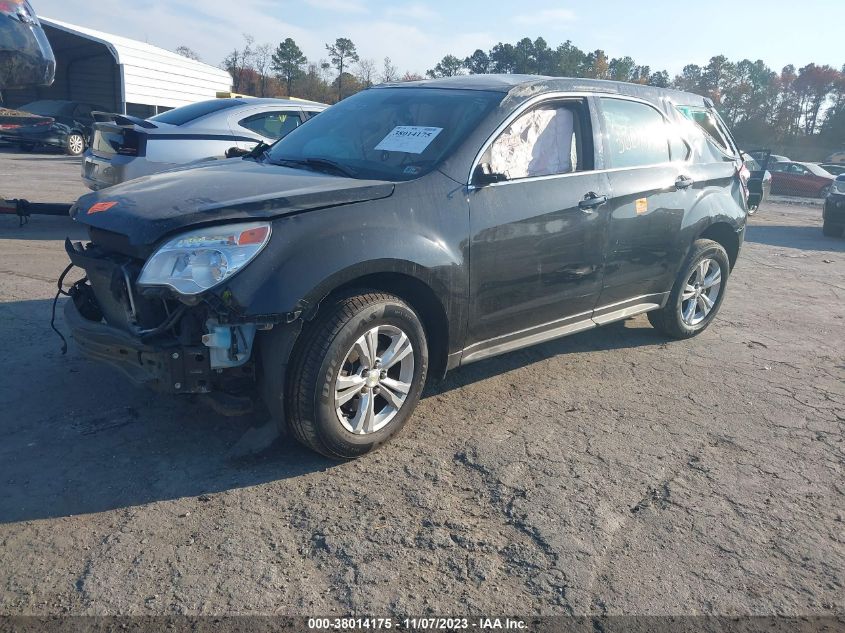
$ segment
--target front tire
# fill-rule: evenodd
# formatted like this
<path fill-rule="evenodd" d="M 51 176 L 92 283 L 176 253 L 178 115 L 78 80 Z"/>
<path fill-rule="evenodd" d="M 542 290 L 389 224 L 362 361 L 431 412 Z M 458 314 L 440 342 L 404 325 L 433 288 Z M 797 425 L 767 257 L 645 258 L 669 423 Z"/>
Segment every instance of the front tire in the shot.
<path fill-rule="evenodd" d="M 678 339 L 685 339 L 697 335 L 709 326 L 720 308 L 725 292 L 730 271 L 730 263 L 726 252 L 720 244 L 712 240 L 700 239 L 694 242 L 693 247 L 677 278 L 664 308 L 647 313 L 648 318 L 653 327 L 665 335 Z"/>
<path fill-rule="evenodd" d="M 313 450 L 334 459 L 353 459 L 368 453 L 398 433 L 408 420 L 419 400 L 426 378 L 428 366 L 428 351 L 425 331 L 414 310 L 397 296 L 371 291 L 335 299 L 323 307 L 316 321 L 305 330 L 293 354 L 286 392 L 286 408 L 289 427 L 296 439 Z"/>
<path fill-rule="evenodd" d="M 70 133 L 67 138 L 65 150 L 68 156 L 79 156 L 84 153 L 86 145 L 85 139 L 83 135 L 78 133 Z"/>

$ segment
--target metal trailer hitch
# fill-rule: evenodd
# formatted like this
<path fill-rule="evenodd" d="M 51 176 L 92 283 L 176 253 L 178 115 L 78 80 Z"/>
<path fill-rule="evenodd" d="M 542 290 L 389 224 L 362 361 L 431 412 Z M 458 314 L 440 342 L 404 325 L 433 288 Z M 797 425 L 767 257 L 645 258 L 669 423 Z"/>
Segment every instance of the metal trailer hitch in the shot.
<path fill-rule="evenodd" d="M 19 227 L 27 223 L 30 216 L 36 214 L 41 215 L 64 216 L 69 216 L 72 205 L 68 204 L 46 203 L 33 203 L 23 199 L 5 199 L 0 197 L 0 214 L 11 215 L 16 215 L 19 219 Z"/>

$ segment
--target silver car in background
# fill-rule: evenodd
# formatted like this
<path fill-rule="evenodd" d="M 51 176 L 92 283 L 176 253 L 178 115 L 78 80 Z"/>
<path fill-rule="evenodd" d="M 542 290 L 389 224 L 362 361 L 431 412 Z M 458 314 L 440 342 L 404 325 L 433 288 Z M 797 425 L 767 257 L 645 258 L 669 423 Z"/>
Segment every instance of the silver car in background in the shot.
<path fill-rule="evenodd" d="M 325 104 L 299 100 L 240 97 L 204 101 L 173 109 L 147 119 L 118 114 L 96 113 L 90 147 L 86 152 L 82 165 L 82 179 L 90 189 L 97 190 L 142 176 L 164 171 L 196 161 L 223 158 L 230 149 L 250 150 L 260 142 L 271 144 L 326 108 Z"/>

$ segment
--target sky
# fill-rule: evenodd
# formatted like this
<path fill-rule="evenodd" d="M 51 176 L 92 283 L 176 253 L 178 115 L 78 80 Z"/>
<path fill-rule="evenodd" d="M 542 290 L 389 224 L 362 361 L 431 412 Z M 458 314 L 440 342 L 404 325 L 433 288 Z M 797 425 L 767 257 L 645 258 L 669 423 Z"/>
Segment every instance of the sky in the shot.
<path fill-rule="evenodd" d="M 96 0 L 31 0 L 40 15 L 136 39 L 171 50 L 183 44 L 196 51 L 205 62 L 218 66 L 227 53 L 243 44 L 242 33 L 254 35 L 257 44 L 276 43 L 291 36 L 311 61 L 326 58 L 325 44 L 343 36 L 353 40 L 361 57 L 375 60 L 378 70 L 388 55 L 401 72 L 412 71 L 423 74 L 447 53 L 463 58 L 478 48 L 489 50 L 497 41 L 514 42 L 523 37 L 542 37 L 553 47 L 568 39 L 583 50 L 603 49 L 611 57 L 629 55 L 654 70 L 667 69 L 673 77 L 687 63 L 705 64 L 712 55 L 723 54 L 730 59 L 761 59 L 777 71 L 790 62 L 798 67 L 812 62 L 840 67 L 845 63 L 845 47 L 841 35 L 841 0 L 806 0 L 788 5 L 780 0 L 702 0 L 637 2 L 614 0 L 556 2 L 545 0 L 511 2 L 468 0 L 296 0 Z"/>

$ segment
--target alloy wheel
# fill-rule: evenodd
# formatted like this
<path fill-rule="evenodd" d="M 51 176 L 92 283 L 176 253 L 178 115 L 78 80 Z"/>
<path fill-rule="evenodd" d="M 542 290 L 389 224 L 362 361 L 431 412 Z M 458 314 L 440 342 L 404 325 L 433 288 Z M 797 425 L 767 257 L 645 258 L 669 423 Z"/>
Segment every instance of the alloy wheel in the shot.
<path fill-rule="evenodd" d="M 379 325 L 369 330 L 356 340 L 345 357 L 335 382 L 335 408 L 339 420 L 346 430 L 359 435 L 374 433 L 382 429 L 394 419 L 407 398 L 412 386 L 415 358 L 413 346 L 407 334 L 397 327 L 390 325 Z"/>
<path fill-rule="evenodd" d="M 715 259 L 705 258 L 698 262 L 687 281 L 681 297 L 681 317 L 684 323 L 689 326 L 696 326 L 706 319 L 715 305 L 720 293 L 722 281 L 722 271 L 720 265 Z"/>
<path fill-rule="evenodd" d="M 68 147 L 70 151 L 73 155 L 77 155 L 82 153 L 85 149 L 85 145 L 84 140 L 82 136 L 77 134 L 72 134 L 68 139 Z"/>

